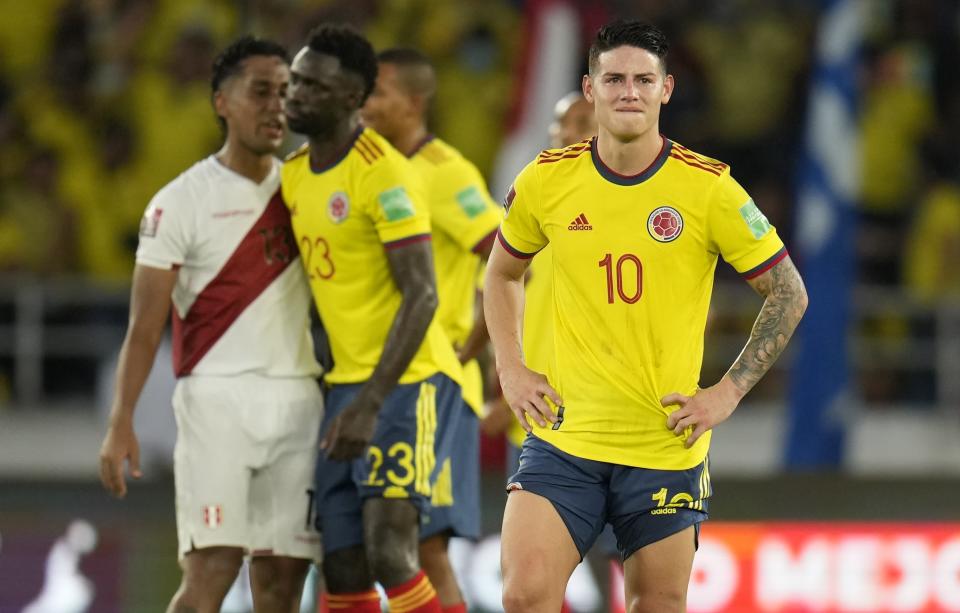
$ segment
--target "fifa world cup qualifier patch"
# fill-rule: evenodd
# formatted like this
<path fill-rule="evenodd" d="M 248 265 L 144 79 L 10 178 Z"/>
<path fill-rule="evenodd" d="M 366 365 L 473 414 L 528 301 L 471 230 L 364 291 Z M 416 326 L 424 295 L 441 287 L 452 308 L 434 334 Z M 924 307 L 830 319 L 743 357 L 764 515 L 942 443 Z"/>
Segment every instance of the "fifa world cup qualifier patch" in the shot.
<path fill-rule="evenodd" d="M 512 184 L 504 198 L 502 203 L 505 210 L 505 216 L 508 215 L 512 204 L 516 196 L 516 190 Z"/>
<path fill-rule="evenodd" d="M 147 237 L 151 238 L 156 236 L 158 228 L 163 212 L 163 210 L 159 208 L 155 208 L 145 213 L 141 220 L 139 231 L 139 235 L 142 237 Z"/>
<path fill-rule="evenodd" d="M 456 199 L 460 207 L 469 218 L 474 218 L 483 213 L 486 207 L 486 203 L 477 186 L 471 186 L 455 194 Z"/>
<path fill-rule="evenodd" d="M 761 239 L 772 227 L 765 215 L 761 212 L 751 198 L 747 203 L 740 207 L 739 212 L 741 216 L 751 231 L 755 239 Z"/>
<path fill-rule="evenodd" d="M 399 186 L 382 192 L 377 198 L 383 211 L 387 221 L 398 221 L 413 216 L 415 212 L 413 204 L 404 188 Z"/>

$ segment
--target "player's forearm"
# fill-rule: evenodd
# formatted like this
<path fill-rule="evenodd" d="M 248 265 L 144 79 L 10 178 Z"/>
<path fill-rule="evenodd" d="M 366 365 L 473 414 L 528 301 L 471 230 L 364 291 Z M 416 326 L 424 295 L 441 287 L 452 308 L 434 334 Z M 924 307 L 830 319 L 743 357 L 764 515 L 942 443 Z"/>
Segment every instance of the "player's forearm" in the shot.
<path fill-rule="evenodd" d="M 755 288 L 765 296 L 765 301 L 752 330 L 750 338 L 743 350 L 724 377 L 730 381 L 742 397 L 762 378 L 781 354 L 792 336 L 806 309 L 808 300 L 804 285 L 795 267 L 787 259 L 788 265 L 779 265 L 773 268 Z"/>
<path fill-rule="evenodd" d="M 379 363 L 364 387 L 364 393 L 372 394 L 379 404 L 396 385 L 416 354 L 423 341 L 438 305 L 438 300 L 435 285 L 429 284 L 417 290 L 412 290 L 404 293 L 401 303 L 387 336 Z"/>
<path fill-rule="evenodd" d="M 480 308 L 475 309 L 475 314 L 473 327 L 463 346 L 459 350 L 459 358 L 462 363 L 466 363 L 478 356 L 481 352 L 489 340 L 489 336 L 484 315 L 484 310 L 481 303 Z"/>
<path fill-rule="evenodd" d="M 484 296 L 484 308 L 487 327 L 494 349 L 498 371 L 511 367 L 521 365 L 523 360 L 522 345 L 522 329 L 524 298 L 524 289 L 522 277 L 518 279 L 502 276 L 493 271 L 488 274 Z"/>
<path fill-rule="evenodd" d="M 110 415 L 110 424 L 123 420 L 131 420 L 139 397 L 152 368 L 158 348 L 162 338 L 162 330 L 156 333 L 135 330 L 132 327 L 124 341 L 118 360 L 114 393 L 114 399 Z"/>

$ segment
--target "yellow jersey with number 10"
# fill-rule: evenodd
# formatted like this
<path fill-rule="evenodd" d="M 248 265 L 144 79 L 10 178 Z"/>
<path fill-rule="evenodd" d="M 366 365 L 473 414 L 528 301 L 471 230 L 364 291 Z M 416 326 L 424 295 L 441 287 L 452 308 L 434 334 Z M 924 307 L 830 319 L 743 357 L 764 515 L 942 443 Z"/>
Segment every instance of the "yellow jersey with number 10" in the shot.
<path fill-rule="evenodd" d="M 687 469 L 704 461 L 709 445 L 709 433 L 685 450 L 683 437 L 666 428 L 666 417 L 676 407 L 662 408 L 659 400 L 672 391 L 691 395 L 697 390 L 702 359 L 704 331 L 718 255 L 722 257 L 747 279 L 760 274 L 787 256 L 776 232 L 723 163 L 700 155 L 664 138 L 660 153 L 649 168 L 636 176 L 622 176 L 606 166 L 597 154 L 596 138 L 561 149 L 544 151 L 519 174 L 506 199 L 507 213 L 500 230 L 501 244 L 516 257 L 530 257 L 549 243 L 552 256 L 553 299 L 550 303 L 553 328 L 552 358 L 546 362 L 547 377 L 563 398 L 562 421 L 553 427 L 534 429 L 534 434 L 572 455 L 593 460 L 653 469 Z"/>
<path fill-rule="evenodd" d="M 416 241 L 430 240 L 430 221 L 419 183 L 409 161 L 377 133 L 367 128 L 357 130 L 347 149 L 322 168 L 311 168 L 307 146 L 291 155 L 282 168 L 281 183 L 283 198 L 290 211 L 293 230 L 317 308 L 330 340 L 334 369 L 325 376 L 329 383 L 356 383 L 368 380 L 378 362 L 401 301 L 401 294 L 392 277 L 386 251 Z M 419 349 L 401 378 L 400 383 L 416 383 L 441 371 L 460 384 L 461 368 L 450 342 L 435 317 Z"/>

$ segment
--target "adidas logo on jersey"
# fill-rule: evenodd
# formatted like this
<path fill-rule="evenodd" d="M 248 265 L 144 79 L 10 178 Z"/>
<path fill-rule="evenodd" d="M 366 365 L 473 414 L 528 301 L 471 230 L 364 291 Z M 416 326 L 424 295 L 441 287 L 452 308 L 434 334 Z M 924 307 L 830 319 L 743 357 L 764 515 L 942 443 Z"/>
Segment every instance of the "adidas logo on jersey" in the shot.
<path fill-rule="evenodd" d="M 678 510 L 674 507 L 658 507 L 650 511 L 651 515 L 655 515 L 676 514 Z"/>
<path fill-rule="evenodd" d="M 568 227 L 568 230 L 575 231 L 584 231 L 591 230 L 594 228 L 589 223 L 587 219 L 582 212 L 578 217 L 573 220 Z"/>

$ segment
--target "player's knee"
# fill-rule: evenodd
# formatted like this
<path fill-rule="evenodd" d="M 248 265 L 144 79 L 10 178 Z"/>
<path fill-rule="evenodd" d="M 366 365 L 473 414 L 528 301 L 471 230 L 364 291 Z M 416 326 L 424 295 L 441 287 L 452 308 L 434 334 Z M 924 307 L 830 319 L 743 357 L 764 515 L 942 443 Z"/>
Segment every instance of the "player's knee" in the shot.
<path fill-rule="evenodd" d="M 374 584 L 370 571 L 364 547 L 358 546 L 325 553 L 322 568 L 327 590 L 331 593 L 353 593 L 362 592 L 372 589 Z"/>
<path fill-rule="evenodd" d="M 304 580 L 309 569 L 309 562 L 306 560 L 281 557 L 256 558 L 251 565 L 251 586 L 256 599 L 258 595 L 262 599 L 267 598 L 278 606 L 298 602 L 303 588 Z"/>
<path fill-rule="evenodd" d="M 236 577 L 241 567 L 243 559 L 243 551 L 237 548 L 210 548 L 197 551 L 188 555 L 192 556 L 191 562 L 187 567 L 187 573 L 188 579 L 195 579 L 201 581 L 228 581 L 232 583 Z"/>
<path fill-rule="evenodd" d="M 396 538 L 386 538 L 380 541 L 374 541 L 367 550 L 367 556 L 372 574 L 382 585 L 391 587 L 403 583 L 411 578 L 419 568 L 419 559 L 417 547 L 406 539 Z"/>
<path fill-rule="evenodd" d="M 683 613 L 686 609 L 686 595 L 684 591 L 679 589 L 675 590 L 666 590 L 660 589 L 656 593 L 642 594 L 638 594 L 631 598 L 627 609 L 628 613 Z"/>
<path fill-rule="evenodd" d="M 371 499 L 365 503 L 364 514 L 364 537 L 368 562 L 374 578 L 385 586 L 397 585 L 410 579 L 420 567 L 419 558 L 419 515 L 415 507 L 407 501 L 395 500 Z"/>
<path fill-rule="evenodd" d="M 243 561 L 243 552 L 238 548 L 216 547 L 195 550 L 187 555 L 184 570 L 183 585 L 185 594 L 212 594 L 216 595 L 225 594 L 237 577 Z"/>
<path fill-rule="evenodd" d="M 502 596 L 502 603 L 505 613 L 524 612 L 544 610 L 551 600 L 550 588 L 545 581 L 539 581 L 534 577 L 532 581 L 520 580 L 509 580 L 505 578 Z"/>
<path fill-rule="evenodd" d="M 505 611 L 531 611 L 544 610 L 554 599 L 562 601 L 563 593 L 563 586 L 558 587 L 557 577 L 551 577 L 544 571 L 542 566 L 534 563 L 518 564 L 507 559 L 503 559 L 501 564 L 503 575 L 503 589 L 502 600 Z"/>

